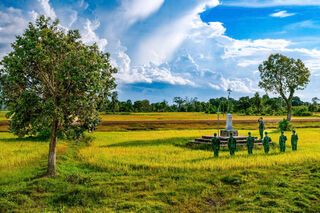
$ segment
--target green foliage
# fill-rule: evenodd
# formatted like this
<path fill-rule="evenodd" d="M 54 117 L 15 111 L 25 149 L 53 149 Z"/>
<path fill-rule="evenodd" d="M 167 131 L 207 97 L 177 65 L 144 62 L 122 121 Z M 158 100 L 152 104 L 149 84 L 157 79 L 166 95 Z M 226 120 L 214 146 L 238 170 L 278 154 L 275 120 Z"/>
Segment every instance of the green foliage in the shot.
<path fill-rule="evenodd" d="M 296 90 L 302 90 L 306 87 L 309 82 L 310 72 L 308 69 L 300 59 L 287 58 L 287 57 L 280 54 L 273 54 L 269 56 L 268 60 L 263 62 L 259 67 L 260 75 L 259 87 L 275 94 L 279 94 L 284 100 L 286 102 L 288 114 L 287 117 L 290 122 L 291 119 L 291 113 L 292 101 L 294 94 Z"/>
<path fill-rule="evenodd" d="M 58 25 L 58 20 L 53 22 L 43 16 L 41 16 L 34 24 L 30 23 L 23 35 L 17 36 L 16 41 L 12 43 L 13 51 L 3 58 L 1 62 L 2 67 L 0 71 L 0 92 L 11 117 L 10 130 L 15 134 L 21 137 L 25 135 L 38 135 L 42 136 L 50 134 L 49 127 L 54 126 L 53 123 L 57 123 L 57 127 L 62 134 L 67 136 L 78 137 L 87 129 L 94 130 L 100 121 L 97 109 L 99 108 L 98 104 L 105 101 L 110 94 L 110 90 L 114 89 L 116 85 L 112 75 L 118 71 L 109 64 L 109 54 L 100 52 L 97 45 L 87 46 L 80 39 L 80 33 L 76 30 L 70 30 L 66 33 Z"/>
<path fill-rule="evenodd" d="M 312 116 L 312 113 L 308 111 L 308 107 L 304 106 L 305 107 L 300 107 L 294 108 L 293 113 L 294 116 Z"/>
<path fill-rule="evenodd" d="M 280 121 L 279 120 L 278 127 L 281 131 L 288 131 L 293 129 L 292 123 L 291 125 L 290 122 L 286 119 L 284 119 Z"/>
<path fill-rule="evenodd" d="M 312 105 L 311 103 L 308 107 L 308 111 L 313 112 L 317 112 L 318 110 L 318 105 L 314 103 Z"/>

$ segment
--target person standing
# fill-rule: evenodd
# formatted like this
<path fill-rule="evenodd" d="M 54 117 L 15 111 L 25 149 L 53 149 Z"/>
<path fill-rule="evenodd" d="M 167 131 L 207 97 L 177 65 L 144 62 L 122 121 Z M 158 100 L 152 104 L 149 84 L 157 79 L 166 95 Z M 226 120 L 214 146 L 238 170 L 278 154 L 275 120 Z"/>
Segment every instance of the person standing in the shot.
<path fill-rule="evenodd" d="M 285 152 L 286 146 L 287 137 L 284 135 L 284 131 L 281 131 L 281 134 L 279 138 L 280 152 Z"/>
<path fill-rule="evenodd" d="M 217 138 L 217 133 L 214 133 L 214 137 L 213 137 L 211 142 L 214 153 L 214 157 L 218 157 L 219 155 L 220 146 L 221 142 L 219 138 Z"/>
<path fill-rule="evenodd" d="M 235 154 L 236 148 L 236 141 L 234 137 L 233 138 L 232 133 L 230 133 L 230 136 L 228 142 L 228 147 L 230 151 L 230 154 L 231 156 Z"/>
<path fill-rule="evenodd" d="M 252 152 L 254 144 L 254 139 L 255 138 L 251 137 L 251 132 L 248 132 L 248 136 L 246 144 L 248 149 L 248 154 L 252 154 Z"/>
<path fill-rule="evenodd" d="M 259 127 L 260 139 L 263 139 L 263 133 L 265 129 L 264 122 L 262 117 L 260 117 L 259 121 L 258 119 Z"/>
<path fill-rule="evenodd" d="M 269 152 L 270 148 L 270 142 L 272 141 L 270 137 L 269 137 L 267 132 L 265 132 L 265 137 L 263 138 L 263 142 L 264 150 L 266 154 Z"/>
<path fill-rule="evenodd" d="M 297 145 L 298 139 L 298 135 L 297 135 L 295 130 L 292 130 L 292 134 L 293 133 L 291 137 L 291 141 L 292 149 L 293 151 L 297 151 Z"/>

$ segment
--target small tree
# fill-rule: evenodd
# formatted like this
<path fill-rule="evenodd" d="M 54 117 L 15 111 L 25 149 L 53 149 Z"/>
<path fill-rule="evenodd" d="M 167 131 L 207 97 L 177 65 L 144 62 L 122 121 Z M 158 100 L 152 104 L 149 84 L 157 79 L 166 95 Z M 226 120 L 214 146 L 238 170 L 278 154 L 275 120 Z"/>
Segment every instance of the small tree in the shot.
<path fill-rule="evenodd" d="M 287 118 L 289 122 L 291 120 L 292 106 L 292 99 L 296 90 L 302 90 L 306 87 L 309 82 L 310 73 L 308 69 L 300 59 L 296 60 L 292 58 L 288 58 L 280 54 L 276 54 L 274 55 L 270 55 L 267 61 L 265 61 L 259 66 L 260 76 L 261 79 L 258 86 L 275 94 L 280 94 L 284 100 L 286 104 L 287 108 Z"/>
<path fill-rule="evenodd" d="M 8 115 L 11 119 L 10 126 L 10 130 L 15 134 L 21 137 L 28 135 L 35 135 L 46 128 L 51 127 L 51 138 L 49 148 L 47 176 L 51 176 L 56 174 L 55 164 L 56 160 L 56 149 L 58 132 L 65 134 L 73 134 L 78 136 L 86 130 L 92 130 L 97 126 L 100 120 L 98 116 L 97 105 L 107 99 L 110 94 L 110 90 L 114 89 L 116 85 L 112 74 L 118 71 L 109 64 L 109 54 L 100 52 L 96 45 L 86 46 L 80 39 L 80 33 L 76 30 L 70 30 L 66 33 L 58 25 L 59 20 L 52 22 L 42 15 L 34 24 L 30 23 L 23 35 L 17 36 L 16 40 L 12 45 L 13 51 L 3 58 L 1 62 L 2 67 L 0 73 L 0 91 L 3 96 L 5 104 L 9 111 Z"/>
<path fill-rule="evenodd" d="M 252 102 L 258 113 L 261 113 L 262 105 L 262 99 L 257 91 L 252 99 Z"/>

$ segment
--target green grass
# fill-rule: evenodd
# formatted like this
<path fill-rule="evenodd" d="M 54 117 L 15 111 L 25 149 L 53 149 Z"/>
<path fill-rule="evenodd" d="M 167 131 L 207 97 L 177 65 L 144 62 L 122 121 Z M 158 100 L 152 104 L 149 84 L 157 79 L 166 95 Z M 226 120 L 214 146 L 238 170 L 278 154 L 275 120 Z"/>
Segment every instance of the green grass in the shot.
<path fill-rule="evenodd" d="M 59 175 L 54 178 L 48 178 L 41 176 L 45 173 L 46 155 L 40 155 L 36 158 L 27 158 L 15 166 L 5 165 L 0 170 L 0 212 L 47 212 L 51 211 L 64 212 L 242 212 L 320 212 L 320 168 L 319 143 L 320 132 L 316 129 L 300 129 L 298 133 L 300 138 L 297 152 L 292 152 L 289 145 L 285 154 L 279 154 L 278 145 L 275 145 L 268 156 L 262 153 L 261 147 L 255 148 L 253 156 L 247 156 L 245 148 L 241 148 L 234 157 L 230 158 L 227 150 L 223 148 L 220 159 L 214 159 L 212 151 L 205 147 L 193 147 L 184 145 L 191 139 L 203 135 L 211 134 L 212 130 L 182 130 L 96 133 L 94 142 L 88 145 L 63 141 L 59 143 L 63 146 L 58 150 L 57 169 Z M 49 145 L 45 142 L 28 140 L 16 141 L 10 133 L 0 133 L 0 138 L 5 138 L 1 143 L 2 148 L 14 146 L 19 147 L 21 143 L 30 143 L 30 152 L 40 152 L 33 146 L 38 146 L 40 151 Z M 6 153 L 0 162 L 15 158 L 15 154 Z M 274 132 L 270 135 L 276 143 L 279 132 Z"/>

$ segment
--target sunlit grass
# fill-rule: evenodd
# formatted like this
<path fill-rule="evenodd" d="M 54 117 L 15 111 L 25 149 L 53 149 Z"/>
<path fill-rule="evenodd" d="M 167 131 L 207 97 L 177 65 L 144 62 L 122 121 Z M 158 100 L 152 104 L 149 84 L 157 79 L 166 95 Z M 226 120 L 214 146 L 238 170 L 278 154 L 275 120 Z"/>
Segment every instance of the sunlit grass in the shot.
<path fill-rule="evenodd" d="M 48 143 L 40 141 L 35 141 L 23 139 L 20 140 L 11 134 L 7 133 L 0 133 L 0 171 L 10 169 L 15 167 L 28 166 L 28 164 L 37 160 L 46 158 L 48 151 Z M 57 148 L 57 152 L 62 152 L 66 150 L 67 146 L 64 144 L 59 144 Z"/>
<path fill-rule="evenodd" d="M 132 167 L 141 167 L 147 169 L 199 169 L 204 170 L 259 167 L 269 167 L 277 165 L 287 165 L 309 161 L 316 161 L 320 160 L 320 142 L 316 139 L 320 137 L 320 133 L 318 129 L 301 129 L 298 133 L 300 138 L 297 152 L 292 152 L 290 142 L 287 142 L 287 152 L 281 155 L 277 146 L 266 156 L 260 147 L 255 149 L 253 156 L 248 156 L 246 149 L 237 152 L 235 157 L 230 157 L 226 149 L 220 153 L 220 158 L 215 159 L 211 151 L 189 148 L 184 145 L 190 137 L 198 137 L 202 135 L 212 134 L 212 131 L 204 130 L 160 131 L 120 132 L 115 132 L 100 134 L 96 134 L 96 141 L 91 147 L 87 147 L 80 150 L 78 156 L 85 161 L 95 166 L 103 168 L 112 168 L 123 167 L 124 169 Z M 273 133 L 269 135 L 277 145 L 278 143 L 279 133 Z M 246 134 L 246 131 L 241 131 L 240 134 Z M 288 138 L 290 138 L 289 132 L 287 132 Z M 176 138 L 187 138 L 181 140 Z M 257 131 L 253 133 L 257 136 Z"/>

